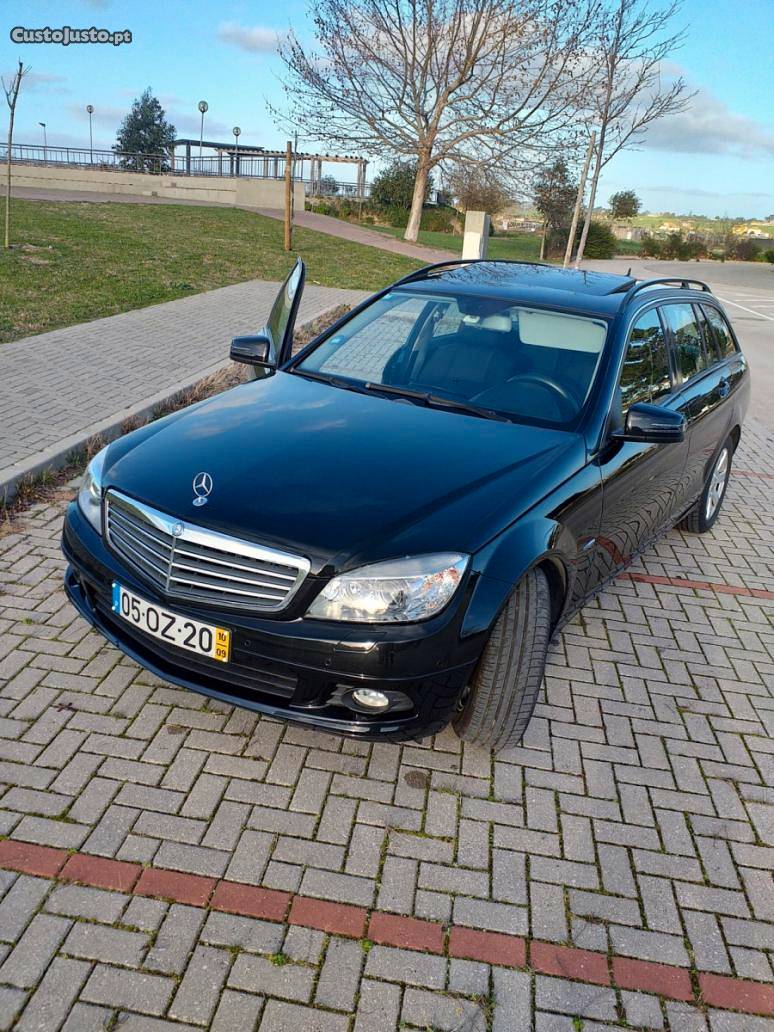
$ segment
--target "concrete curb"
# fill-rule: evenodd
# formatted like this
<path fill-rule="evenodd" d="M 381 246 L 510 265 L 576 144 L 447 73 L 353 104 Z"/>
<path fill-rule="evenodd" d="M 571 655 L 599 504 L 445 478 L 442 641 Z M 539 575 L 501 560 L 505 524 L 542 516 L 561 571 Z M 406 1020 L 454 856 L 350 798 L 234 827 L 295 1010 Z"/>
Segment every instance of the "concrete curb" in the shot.
<path fill-rule="evenodd" d="M 55 471 L 65 467 L 70 456 L 84 447 L 93 437 L 100 435 L 109 440 L 117 438 L 125 421 L 131 418 L 148 418 L 158 406 L 165 404 L 181 392 L 191 389 L 202 380 L 227 366 L 230 359 L 224 359 L 197 372 L 156 393 L 117 412 L 67 437 L 48 448 L 35 453 L 14 464 L 0 470 L 0 500 L 7 502 L 14 497 L 19 482 L 28 476 L 34 476 L 47 470 Z M 340 306 L 334 303 L 296 328 L 302 331 Z"/>

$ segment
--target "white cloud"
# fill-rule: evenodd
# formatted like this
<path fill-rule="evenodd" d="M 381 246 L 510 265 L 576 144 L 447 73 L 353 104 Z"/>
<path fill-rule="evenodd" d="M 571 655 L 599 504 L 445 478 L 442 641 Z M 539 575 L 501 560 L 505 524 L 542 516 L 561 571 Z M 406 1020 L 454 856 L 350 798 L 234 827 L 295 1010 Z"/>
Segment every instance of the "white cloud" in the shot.
<path fill-rule="evenodd" d="M 246 51 L 256 53 L 274 53 L 282 35 L 275 30 L 262 26 L 245 26 L 233 21 L 220 23 L 217 32 L 218 38 L 224 42 Z"/>
<path fill-rule="evenodd" d="M 130 107 L 123 108 L 115 106 L 95 104 L 92 117 L 94 126 L 102 126 L 114 130 L 118 127 L 128 112 Z M 88 123 L 89 115 L 85 105 L 73 105 L 68 106 L 68 113 L 76 120 Z"/>
<path fill-rule="evenodd" d="M 201 113 L 190 114 L 182 113 L 171 110 L 167 112 L 167 118 L 176 128 L 178 135 L 194 136 L 198 139 L 201 126 Z M 219 138 L 226 139 L 231 137 L 231 128 L 224 123 L 210 117 L 209 113 L 206 113 L 204 123 L 204 136 L 208 139 Z"/>
<path fill-rule="evenodd" d="M 57 74 L 30 70 L 25 75 L 22 84 L 22 94 L 27 91 L 54 94 L 62 94 L 70 92 L 69 88 L 64 85 L 67 81 L 66 77 Z M 3 73 L 6 83 L 10 80 L 16 72 L 16 68 L 12 68 Z"/>
<path fill-rule="evenodd" d="M 705 89 L 700 89 L 685 111 L 667 116 L 651 124 L 642 144 L 646 149 L 693 154 L 727 154 L 749 159 L 774 158 L 774 132 L 752 118 L 734 112 L 721 100 Z"/>

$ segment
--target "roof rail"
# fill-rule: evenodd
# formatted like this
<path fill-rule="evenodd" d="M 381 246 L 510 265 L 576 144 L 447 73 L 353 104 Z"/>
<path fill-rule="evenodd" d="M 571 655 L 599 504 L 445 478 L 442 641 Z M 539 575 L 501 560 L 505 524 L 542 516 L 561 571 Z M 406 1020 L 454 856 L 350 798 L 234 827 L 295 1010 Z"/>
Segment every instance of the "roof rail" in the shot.
<path fill-rule="evenodd" d="M 626 293 L 625 301 L 629 300 L 636 293 L 646 288 L 662 284 L 678 286 L 682 289 L 692 289 L 696 286 L 705 292 L 712 293 L 711 287 L 706 282 L 696 279 L 677 277 L 666 277 L 662 278 L 656 278 L 640 281 L 636 281 L 630 285 L 625 283 L 615 288 L 611 293 Z"/>
<path fill-rule="evenodd" d="M 398 286 L 428 278 L 437 271 L 481 263 L 490 263 L 532 266 L 545 266 L 549 263 L 507 259 L 478 258 L 472 259 L 459 258 L 430 264 L 418 269 L 395 282 L 392 286 Z"/>

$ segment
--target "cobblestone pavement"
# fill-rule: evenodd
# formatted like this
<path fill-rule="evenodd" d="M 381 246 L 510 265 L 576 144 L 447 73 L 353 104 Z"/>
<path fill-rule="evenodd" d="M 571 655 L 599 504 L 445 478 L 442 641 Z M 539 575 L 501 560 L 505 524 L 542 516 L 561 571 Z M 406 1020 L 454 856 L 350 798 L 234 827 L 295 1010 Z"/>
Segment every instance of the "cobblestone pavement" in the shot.
<path fill-rule="evenodd" d="M 161 400 L 227 363 L 230 338 L 241 333 L 255 332 L 266 320 L 280 284 L 254 280 L 0 345 L 0 409 L 4 415 L 0 427 L 0 489 L 12 480 L 73 450 L 106 424 L 118 423 L 134 409 Z M 308 285 L 303 292 L 299 321 L 307 321 L 340 304 L 354 304 L 366 296 L 365 292 Z"/>
<path fill-rule="evenodd" d="M 418 746 L 358 743 L 285 726 L 169 686 L 144 672 L 91 631 L 64 599 L 58 538 L 64 502 L 34 508 L 19 531 L 0 539 L 0 989 L 0 1028 L 153 1030 L 195 1028 L 307 1032 L 388 1032 L 399 1027 L 467 1032 L 594 1032 L 614 1028 L 764 1032 L 774 1016 L 774 457 L 771 434 L 752 424 L 744 433 L 723 515 L 711 535 L 690 538 L 673 531 L 583 610 L 553 644 L 544 691 L 522 746 L 494 757 L 445 733 Z"/>

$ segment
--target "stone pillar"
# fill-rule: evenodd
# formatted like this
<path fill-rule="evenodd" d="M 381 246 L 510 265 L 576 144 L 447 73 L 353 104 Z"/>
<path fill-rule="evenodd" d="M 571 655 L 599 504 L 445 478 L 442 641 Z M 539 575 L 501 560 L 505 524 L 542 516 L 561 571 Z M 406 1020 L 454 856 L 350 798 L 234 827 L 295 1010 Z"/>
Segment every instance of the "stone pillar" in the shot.
<path fill-rule="evenodd" d="M 488 245 L 490 219 L 487 213 L 479 211 L 467 211 L 465 218 L 462 254 L 463 259 L 477 259 L 486 257 Z"/>

